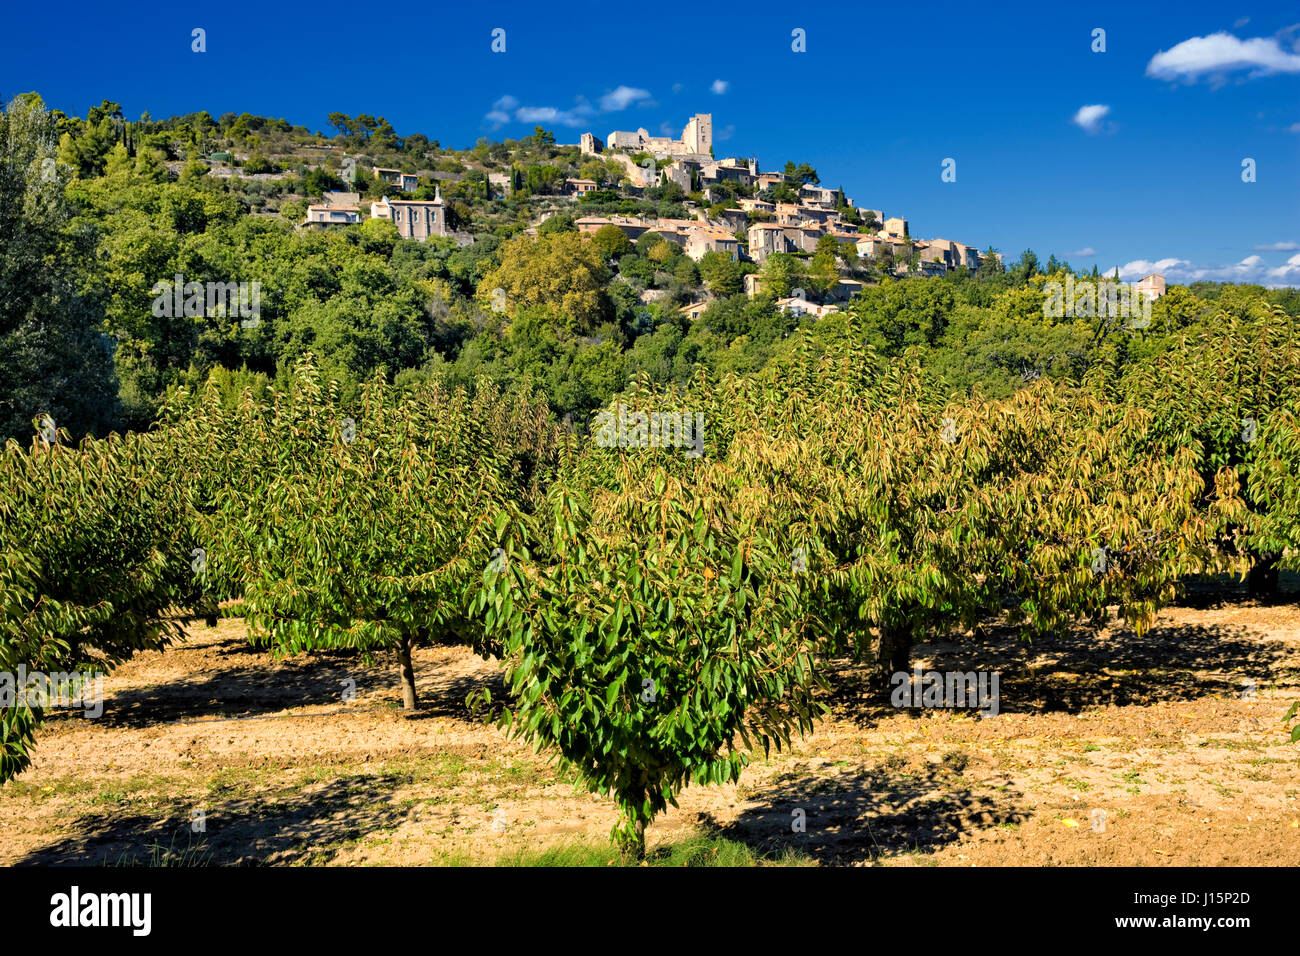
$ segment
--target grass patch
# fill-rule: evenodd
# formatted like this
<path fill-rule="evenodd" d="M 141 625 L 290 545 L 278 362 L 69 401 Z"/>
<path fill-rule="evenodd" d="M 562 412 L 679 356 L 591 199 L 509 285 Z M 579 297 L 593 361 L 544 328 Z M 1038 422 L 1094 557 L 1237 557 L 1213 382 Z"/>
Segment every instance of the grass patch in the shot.
<path fill-rule="evenodd" d="M 658 847 L 647 856 L 651 866 L 678 867 L 721 867 L 788 866 L 813 865 L 812 859 L 792 848 L 787 848 L 777 855 L 761 855 L 745 844 L 719 837 L 705 834 L 697 834 L 677 842 Z"/>
<path fill-rule="evenodd" d="M 816 864 L 809 856 L 789 847 L 777 855 L 762 854 L 745 844 L 718 836 L 698 833 L 677 841 L 656 847 L 647 853 L 645 864 L 652 867 L 745 867 L 768 866 L 811 866 Z M 610 843 L 594 841 L 571 841 L 540 850 L 518 849 L 487 861 L 475 859 L 467 854 L 450 854 L 438 860 L 437 865 L 449 866 L 552 867 L 617 867 L 638 865 L 625 860 Z"/>
<path fill-rule="evenodd" d="M 116 861 L 106 864 L 116 867 L 185 867 L 189 868 L 207 866 L 211 864 L 211 854 L 203 840 L 196 842 L 189 840 L 185 846 L 177 847 L 174 836 L 172 840 L 166 847 L 158 841 L 144 846 L 147 856 L 127 851 L 121 854 Z"/>

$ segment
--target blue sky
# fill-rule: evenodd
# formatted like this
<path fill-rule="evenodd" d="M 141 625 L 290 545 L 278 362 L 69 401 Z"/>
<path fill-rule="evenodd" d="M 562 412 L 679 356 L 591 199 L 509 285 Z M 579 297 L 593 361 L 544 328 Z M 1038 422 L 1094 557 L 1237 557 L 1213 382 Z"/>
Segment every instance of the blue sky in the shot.
<path fill-rule="evenodd" d="M 913 235 L 954 239 L 1016 256 L 1026 248 L 1133 278 L 1157 269 L 1174 281 L 1204 278 L 1300 285 L 1300 5 L 1191 2 L 1145 9 L 1139 4 L 859 3 L 678 5 L 591 3 L 396 4 L 390 8 L 350 3 L 177 3 L 167 6 L 69 1 L 11 6 L 0 14 L 0 96 L 36 89 L 51 106 L 80 113 L 105 97 L 122 103 L 126 115 L 249 112 L 324 130 L 329 111 L 385 115 L 402 135 L 420 131 L 446 146 L 527 134 L 538 121 L 568 143 L 586 131 L 645 128 L 676 135 L 692 112 L 713 113 L 717 155 L 757 156 L 763 169 L 805 161 L 864 206 L 908 218 Z M 191 29 L 206 30 L 207 53 L 191 52 Z M 940 181 L 945 158 L 956 159 L 956 182 Z M 505 53 L 490 50 L 495 28 L 505 29 Z M 806 32 L 806 52 L 792 50 L 795 29 Z M 1092 52 L 1096 28 L 1105 29 L 1105 52 Z M 1241 180 L 1246 158 L 1255 160 L 1255 182 Z"/>

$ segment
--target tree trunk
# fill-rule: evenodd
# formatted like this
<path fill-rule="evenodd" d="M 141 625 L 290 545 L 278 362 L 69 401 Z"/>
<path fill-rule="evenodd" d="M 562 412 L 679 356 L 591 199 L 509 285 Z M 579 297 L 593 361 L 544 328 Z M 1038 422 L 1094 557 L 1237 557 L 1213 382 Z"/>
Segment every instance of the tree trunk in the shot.
<path fill-rule="evenodd" d="M 1279 569 L 1278 565 L 1281 555 L 1275 552 L 1265 553 L 1250 552 L 1251 565 L 1247 575 L 1247 588 L 1249 597 L 1264 598 L 1275 597 L 1279 591 Z"/>
<path fill-rule="evenodd" d="M 646 855 L 645 836 L 647 821 L 640 816 L 639 807 L 636 812 L 624 807 L 624 822 L 617 832 L 617 841 L 618 848 L 625 859 L 639 863 L 644 861 Z"/>
<path fill-rule="evenodd" d="M 872 689 L 885 694 L 890 690 L 892 676 L 896 673 L 909 671 L 911 644 L 911 634 L 903 628 L 890 625 L 881 625 L 876 657 L 872 679 Z"/>
<path fill-rule="evenodd" d="M 403 634 L 398 649 L 399 671 L 404 711 L 411 712 L 415 711 L 418 707 L 411 656 L 411 640 L 409 636 Z"/>
<path fill-rule="evenodd" d="M 645 838 L 646 821 L 639 816 L 634 823 L 633 843 L 631 848 L 634 859 L 638 862 L 644 861 L 646 855 Z"/>
<path fill-rule="evenodd" d="M 621 795 L 619 801 L 622 820 L 615 832 L 618 846 L 625 859 L 629 859 L 639 863 L 645 859 L 645 833 L 647 821 L 643 815 L 646 792 L 643 782 L 645 778 L 643 771 L 638 777 L 638 781 L 633 789 Z"/>
<path fill-rule="evenodd" d="M 192 606 L 195 616 L 202 616 L 207 627 L 216 627 L 219 622 L 220 609 L 215 599 L 209 599 L 207 595 L 203 595 L 198 603 Z"/>

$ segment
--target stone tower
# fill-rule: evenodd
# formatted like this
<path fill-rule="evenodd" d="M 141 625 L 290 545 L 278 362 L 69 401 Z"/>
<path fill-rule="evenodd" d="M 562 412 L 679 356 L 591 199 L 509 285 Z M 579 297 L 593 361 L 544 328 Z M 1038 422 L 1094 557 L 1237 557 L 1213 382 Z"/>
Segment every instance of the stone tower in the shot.
<path fill-rule="evenodd" d="M 447 233 L 445 221 L 445 207 L 440 192 L 440 184 L 435 184 L 435 199 L 430 207 L 428 227 L 428 236 L 445 236 Z"/>
<path fill-rule="evenodd" d="M 712 119 L 711 114 L 696 114 L 691 117 L 683 131 L 681 139 L 694 153 L 710 155 L 712 147 Z"/>

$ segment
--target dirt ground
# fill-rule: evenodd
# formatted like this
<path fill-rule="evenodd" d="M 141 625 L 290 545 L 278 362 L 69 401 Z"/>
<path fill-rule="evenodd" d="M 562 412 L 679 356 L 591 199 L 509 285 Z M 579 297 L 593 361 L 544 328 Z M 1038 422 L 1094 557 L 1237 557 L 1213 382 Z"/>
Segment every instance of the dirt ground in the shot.
<path fill-rule="evenodd" d="M 845 865 L 1300 865 L 1300 745 L 1292 744 L 1279 719 L 1300 692 L 1300 605 L 1202 602 L 1200 607 L 1168 608 L 1143 638 L 1120 626 L 1025 644 L 1004 633 L 917 648 L 925 669 L 999 672 L 1001 713 L 985 720 L 967 711 L 897 709 L 862 698 L 860 675 L 848 666 L 834 670 L 831 715 L 787 752 L 756 756 L 737 786 L 692 787 L 648 831 L 650 847 L 703 831 L 741 841 L 772 857 L 792 848 L 818 863 Z M 144 653 L 108 677 L 103 717 L 56 716 L 40 731 L 33 767 L 0 789 L 0 864 L 412 865 L 477 861 L 570 841 L 604 841 L 616 818 L 610 802 L 582 791 L 562 769 L 471 712 L 465 697 L 486 686 L 499 703 L 504 693 L 495 666 L 459 649 L 431 648 L 416 655 L 417 681 L 424 708 L 414 720 L 401 716 L 391 662 L 368 667 L 346 654 L 324 654 L 277 662 L 247 644 L 242 621 L 225 619 L 217 628 L 192 627 L 186 641 L 162 653 Z M 806 832 L 794 831 L 801 810 Z"/>

